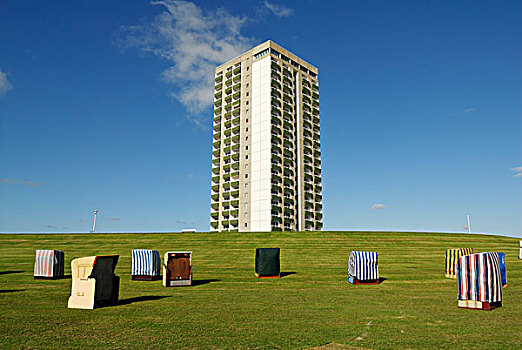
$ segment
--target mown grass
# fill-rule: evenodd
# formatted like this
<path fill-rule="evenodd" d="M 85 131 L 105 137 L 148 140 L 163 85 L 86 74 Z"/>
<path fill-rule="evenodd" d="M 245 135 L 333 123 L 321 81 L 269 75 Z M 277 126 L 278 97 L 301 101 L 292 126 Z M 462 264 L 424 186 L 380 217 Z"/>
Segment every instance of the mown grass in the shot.
<path fill-rule="evenodd" d="M 366 348 L 454 348 L 509 349 L 522 348 L 522 261 L 518 259 L 518 239 L 496 236 L 419 233 L 322 232 L 318 233 L 178 234 L 2 235 L 0 239 L 0 348 L 132 348 L 269 349 L 276 348 L 303 349 L 333 343 Z M 66 275 L 70 275 L 70 262 L 73 258 L 99 254 L 120 254 L 116 273 L 121 278 L 120 305 L 92 310 L 67 309 L 71 278 L 53 281 L 33 280 L 34 249 L 57 249 L 65 251 Z M 446 248 L 470 246 L 476 251 L 505 251 L 509 285 L 504 290 L 503 307 L 490 312 L 460 309 L 456 306 L 456 281 L 444 278 L 444 256 Z M 130 280 L 131 252 L 135 248 L 157 249 L 162 256 L 167 251 L 192 250 L 195 287 L 163 288 L 160 281 L 140 282 Z M 378 251 L 380 275 L 386 279 L 381 285 L 354 286 L 347 283 L 347 258 L 351 250 Z M 282 271 L 294 273 L 277 280 L 259 280 L 254 277 L 254 255 L 256 247 L 281 247 Z"/>

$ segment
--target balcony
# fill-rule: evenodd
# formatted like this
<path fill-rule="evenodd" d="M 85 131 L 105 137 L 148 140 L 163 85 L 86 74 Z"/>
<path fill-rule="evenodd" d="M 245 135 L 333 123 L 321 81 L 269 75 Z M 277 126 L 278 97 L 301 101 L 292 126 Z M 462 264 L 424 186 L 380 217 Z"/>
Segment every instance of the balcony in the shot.
<path fill-rule="evenodd" d="M 214 102 L 214 106 L 217 107 L 222 105 L 222 100 L 218 100 Z"/>
<path fill-rule="evenodd" d="M 280 90 L 281 88 L 281 84 L 277 81 L 274 79 L 272 79 L 271 82 L 271 86 Z"/>
<path fill-rule="evenodd" d="M 291 96 L 292 94 L 292 89 L 287 86 L 284 86 L 283 89 L 283 93 L 285 93 Z M 280 89 L 280 86 L 279 87 Z"/>
<path fill-rule="evenodd" d="M 217 83 L 222 81 L 223 77 L 224 76 L 220 75 L 215 78 L 215 82 Z"/>
<path fill-rule="evenodd" d="M 234 93 L 232 97 L 236 100 L 239 99 L 240 95 L 240 92 L 235 92 L 237 93 Z"/>
<path fill-rule="evenodd" d="M 230 70 L 231 71 L 226 72 L 225 76 L 228 78 L 230 78 L 232 75 L 232 71 Z"/>
<path fill-rule="evenodd" d="M 213 210 L 218 210 L 219 206 L 219 203 L 213 203 L 212 202 L 211 207 Z"/>
<path fill-rule="evenodd" d="M 241 71 L 241 67 L 238 67 L 233 70 L 233 74 L 235 74 L 235 75 L 240 73 Z"/>
<path fill-rule="evenodd" d="M 216 220 L 215 222 L 211 222 L 211 226 L 213 229 L 217 229 L 218 227 L 218 223 Z"/>
<path fill-rule="evenodd" d="M 281 156 L 282 150 L 280 146 L 281 145 L 276 145 L 272 144 L 271 149 L 271 153 L 277 156 Z"/>
<path fill-rule="evenodd" d="M 238 75 L 234 77 L 233 80 L 234 83 L 239 82 L 240 82 L 241 78 L 241 77 L 242 76 Z"/>
<path fill-rule="evenodd" d="M 281 80 L 281 75 L 276 71 L 272 70 L 271 75 L 272 79 Z"/>

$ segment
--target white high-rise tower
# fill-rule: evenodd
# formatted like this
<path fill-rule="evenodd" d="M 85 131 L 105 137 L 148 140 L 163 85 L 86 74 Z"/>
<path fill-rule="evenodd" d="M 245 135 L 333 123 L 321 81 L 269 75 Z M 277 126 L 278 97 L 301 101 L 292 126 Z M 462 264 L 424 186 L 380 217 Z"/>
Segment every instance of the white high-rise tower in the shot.
<path fill-rule="evenodd" d="M 322 201 L 318 69 L 270 40 L 216 68 L 215 77 L 211 201 L 211 231 L 305 231 L 322 230 Z"/>

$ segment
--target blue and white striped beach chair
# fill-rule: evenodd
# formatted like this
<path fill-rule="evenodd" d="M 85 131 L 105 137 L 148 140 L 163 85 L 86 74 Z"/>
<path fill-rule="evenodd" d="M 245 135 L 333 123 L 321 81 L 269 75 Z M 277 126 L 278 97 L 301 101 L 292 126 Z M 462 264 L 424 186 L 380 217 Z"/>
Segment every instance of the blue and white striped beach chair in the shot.
<path fill-rule="evenodd" d="M 132 251 L 132 280 L 157 280 L 161 278 L 161 262 L 159 252 L 155 250 L 140 249 L 136 249 Z"/>
<path fill-rule="evenodd" d="M 356 251 L 352 251 L 349 256 L 348 265 L 348 282 L 355 284 L 379 284 L 378 257 L 377 252 Z"/>

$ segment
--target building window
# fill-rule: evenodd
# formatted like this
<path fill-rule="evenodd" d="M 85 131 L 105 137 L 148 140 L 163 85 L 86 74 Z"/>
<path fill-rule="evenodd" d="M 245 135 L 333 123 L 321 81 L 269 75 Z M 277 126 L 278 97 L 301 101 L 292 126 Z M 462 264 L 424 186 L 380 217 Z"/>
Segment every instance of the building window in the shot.
<path fill-rule="evenodd" d="M 247 150 L 248 150 L 248 145 L 244 148 Z"/>
<path fill-rule="evenodd" d="M 246 129 L 246 132 L 248 132 L 248 126 Z"/>
<path fill-rule="evenodd" d="M 247 92 L 246 94 L 247 98 L 249 96 L 249 92 Z"/>
<path fill-rule="evenodd" d="M 248 183 L 246 183 L 245 186 L 245 188 L 248 188 Z"/>
<path fill-rule="evenodd" d="M 249 112 L 249 111 L 247 108 L 246 113 L 247 116 Z M 248 124 L 248 120 L 247 118 L 247 122 Z"/>
<path fill-rule="evenodd" d="M 245 140 L 248 141 L 248 136 L 246 136 Z"/>
<path fill-rule="evenodd" d="M 248 164 L 246 164 L 245 167 L 245 169 L 248 169 Z"/>
<path fill-rule="evenodd" d="M 246 123 L 250 122 L 249 121 L 248 117 L 246 120 Z M 247 113 L 248 115 L 248 111 L 247 109 Z"/>
<path fill-rule="evenodd" d="M 245 178 L 248 178 L 248 174 L 245 174 Z"/>
<path fill-rule="evenodd" d="M 244 226 L 247 227 L 247 223 L 245 223 Z"/>
<path fill-rule="evenodd" d="M 246 86 L 246 88 L 249 88 L 249 83 L 247 83 Z"/>
<path fill-rule="evenodd" d="M 248 159 L 248 155 L 247 156 L 246 154 L 245 159 Z"/>
<path fill-rule="evenodd" d="M 246 217 L 247 219 L 248 214 L 246 211 L 244 214 L 245 219 Z"/>
<path fill-rule="evenodd" d="M 247 65 L 247 70 L 248 72 L 249 68 Z"/>
<path fill-rule="evenodd" d="M 245 193 L 245 198 L 248 198 L 248 193 Z"/>
<path fill-rule="evenodd" d="M 249 105 L 249 101 L 246 101 L 246 105 Z"/>
<path fill-rule="evenodd" d="M 244 207 L 247 208 L 248 208 L 248 203 L 245 203 Z"/>

